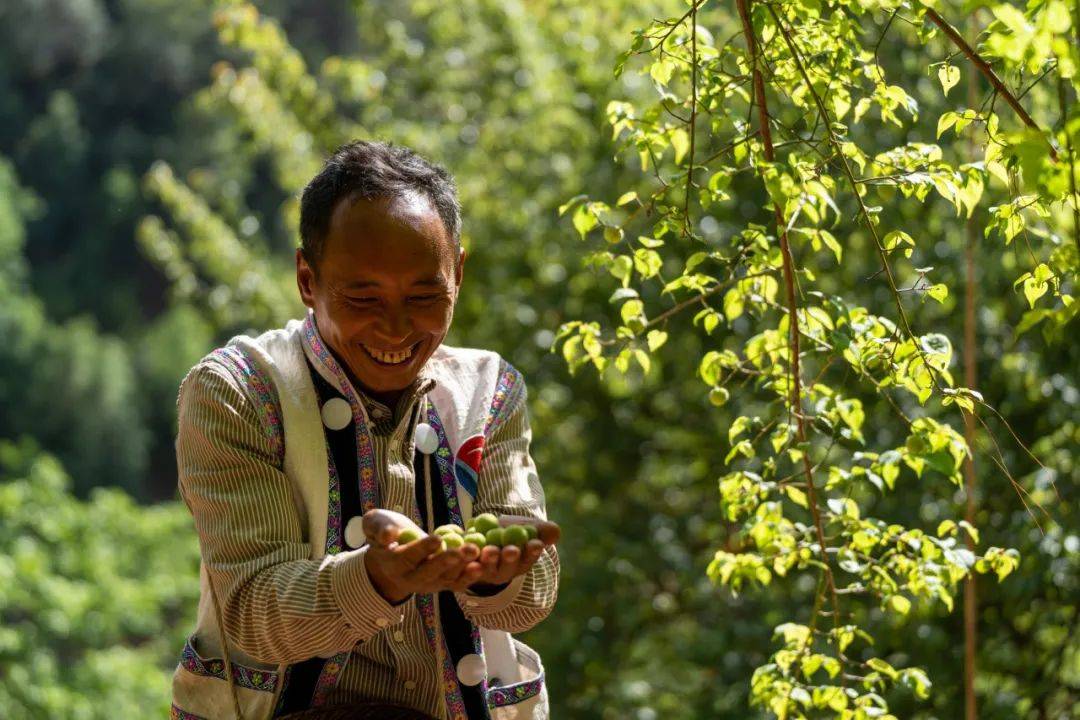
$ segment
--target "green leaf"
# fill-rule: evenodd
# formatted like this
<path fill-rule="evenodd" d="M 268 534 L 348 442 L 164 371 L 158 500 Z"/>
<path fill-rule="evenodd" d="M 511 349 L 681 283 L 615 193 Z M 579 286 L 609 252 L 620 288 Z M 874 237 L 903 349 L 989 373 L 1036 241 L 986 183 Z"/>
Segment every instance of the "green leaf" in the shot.
<path fill-rule="evenodd" d="M 806 495 L 803 491 L 792 485 L 785 485 L 783 489 L 785 493 L 792 502 L 804 508 L 808 508 L 808 500 Z"/>
<path fill-rule="evenodd" d="M 688 151 L 690 146 L 690 138 L 688 132 L 682 128 L 678 128 L 671 133 L 671 144 L 675 153 L 674 159 L 676 164 L 680 164 Z"/>
<path fill-rule="evenodd" d="M 651 64 L 649 71 L 650 75 L 654 80 L 662 85 L 667 85 L 669 82 L 675 69 L 675 63 L 667 59 L 663 59 Z"/>
<path fill-rule="evenodd" d="M 938 302 L 943 304 L 945 299 L 948 295 L 948 289 L 946 285 L 938 283 L 931 286 L 926 291 L 929 296 Z"/>
<path fill-rule="evenodd" d="M 628 191 L 619 197 L 616 204 L 617 206 L 621 206 L 629 203 L 638 200 L 638 196 L 636 191 Z"/>
<path fill-rule="evenodd" d="M 938 138 L 951 127 L 957 124 L 959 116 L 956 112 L 950 111 L 942 114 L 938 120 L 936 137 Z"/>
<path fill-rule="evenodd" d="M 944 94 L 947 96 L 950 89 L 958 83 L 960 78 L 960 71 L 958 67 L 944 63 L 938 70 L 938 77 L 943 89 Z"/>
<path fill-rule="evenodd" d="M 616 278 L 621 280 L 623 287 L 628 287 L 633 268 L 633 261 L 629 256 L 623 255 L 619 255 L 614 258 L 609 268 L 609 272 Z"/>
<path fill-rule="evenodd" d="M 901 615 L 907 615 L 909 612 L 911 607 L 911 603 L 909 599 L 902 595 L 893 595 L 889 597 L 888 602 L 889 607 Z"/>
<path fill-rule="evenodd" d="M 651 352 L 654 352 L 666 343 L 668 336 L 667 332 L 659 330 L 650 330 L 646 337 L 648 347 Z"/>
<path fill-rule="evenodd" d="M 577 205 L 587 199 L 589 197 L 583 193 L 572 198 L 558 208 L 558 213 L 560 217 L 569 209 Z"/>
<path fill-rule="evenodd" d="M 594 213 L 591 212 L 587 205 L 581 205 L 575 211 L 573 217 L 573 224 L 582 239 L 586 238 L 587 233 L 597 225 L 598 221 Z"/>

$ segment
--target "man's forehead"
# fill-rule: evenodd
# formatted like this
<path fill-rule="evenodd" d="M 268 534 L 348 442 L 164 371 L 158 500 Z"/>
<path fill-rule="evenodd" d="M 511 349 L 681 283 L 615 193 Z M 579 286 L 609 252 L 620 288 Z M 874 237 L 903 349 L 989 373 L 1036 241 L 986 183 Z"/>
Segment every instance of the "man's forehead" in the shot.
<path fill-rule="evenodd" d="M 375 288 L 382 284 L 379 278 L 371 277 L 363 277 L 364 273 L 354 273 L 354 275 L 360 275 L 360 277 L 354 277 L 354 279 L 346 280 L 341 283 L 341 288 L 347 290 L 359 290 Z M 432 275 L 428 273 L 427 273 L 411 279 L 411 285 L 418 287 L 428 287 L 434 289 L 440 289 L 447 287 L 447 282 L 445 278 L 439 275 Z"/>

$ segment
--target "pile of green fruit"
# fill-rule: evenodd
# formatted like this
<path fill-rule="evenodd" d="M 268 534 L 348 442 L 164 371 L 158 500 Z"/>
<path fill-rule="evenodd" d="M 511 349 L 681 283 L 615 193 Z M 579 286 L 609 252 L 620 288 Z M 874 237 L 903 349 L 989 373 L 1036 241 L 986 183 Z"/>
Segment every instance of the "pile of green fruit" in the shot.
<path fill-rule="evenodd" d="M 484 513 L 469 520 L 464 529 L 454 524 L 443 525 L 435 529 L 434 534 L 442 539 L 442 550 L 462 548 L 466 543 L 482 548 L 489 545 L 499 547 L 515 546 L 524 549 L 529 540 L 538 537 L 536 526 L 515 524 L 501 528 L 496 515 L 489 513 Z M 398 542 L 404 544 L 425 536 L 421 531 L 410 528 L 400 531 Z"/>

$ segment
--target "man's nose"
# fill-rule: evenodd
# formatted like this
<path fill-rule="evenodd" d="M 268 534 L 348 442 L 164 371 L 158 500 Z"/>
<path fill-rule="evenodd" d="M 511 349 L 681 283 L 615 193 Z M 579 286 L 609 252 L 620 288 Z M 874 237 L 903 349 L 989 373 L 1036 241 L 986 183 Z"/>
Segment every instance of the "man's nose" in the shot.
<path fill-rule="evenodd" d="M 379 333 L 387 344 L 398 345 L 408 338 L 413 329 L 412 321 L 407 311 L 402 308 L 390 308 L 384 314 L 378 326 Z"/>

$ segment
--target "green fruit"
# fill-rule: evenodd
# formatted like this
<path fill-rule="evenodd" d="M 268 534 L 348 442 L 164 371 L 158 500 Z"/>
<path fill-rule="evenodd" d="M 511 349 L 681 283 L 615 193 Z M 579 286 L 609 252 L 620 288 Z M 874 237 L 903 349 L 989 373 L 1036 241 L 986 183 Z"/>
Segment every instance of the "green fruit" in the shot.
<path fill-rule="evenodd" d="M 520 525 L 512 525 L 505 528 L 503 532 L 503 542 L 504 546 L 516 546 L 523 549 L 529 540 L 529 534 L 525 527 Z"/>
<path fill-rule="evenodd" d="M 529 540 L 538 538 L 538 531 L 536 527 L 532 525 L 523 525 L 524 529 L 525 527 Z"/>
<path fill-rule="evenodd" d="M 493 513 L 485 513 L 478 516 L 473 519 L 473 528 L 477 531 L 485 534 L 489 531 L 494 529 L 499 528 L 498 518 Z"/>
<path fill-rule="evenodd" d="M 709 400 L 713 405 L 718 407 L 722 406 L 728 402 L 730 395 L 729 391 L 723 387 L 714 387 L 709 394 Z"/>
<path fill-rule="evenodd" d="M 502 547 L 504 543 L 504 530 L 501 528 L 494 528 L 487 531 L 485 535 L 486 540 L 486 544 Z"/>
<path fill-rule="evenodd" d="M 440 536 L 444 536 L 448 534 L 464 535 L 464 531 L 462 528 L 454 524 L 447 524 L 439 527 L 434 530 L 434 534 Z"/>
<path fill-rule="evenodd" d="M 465 540 L 460 535 L 453 533 L 447 533 L 442 536 L 444 546 L 444 549 L 457 549 L 463 547 Z"/>
<path fill-rule="evenodd" d="M 397 542 L 400 544 L 406 544 L 414 541 L 424 536 L 419 530 L 412 528 L 404 528 L 399 533 Z"/>
<path fill-rule="evenodd" d="M 487 543 L 485 535 L 478 532 L 470 532 L 464 536 L 464 542 L 475 545 L 479 548 L 483 548 Z"/>

